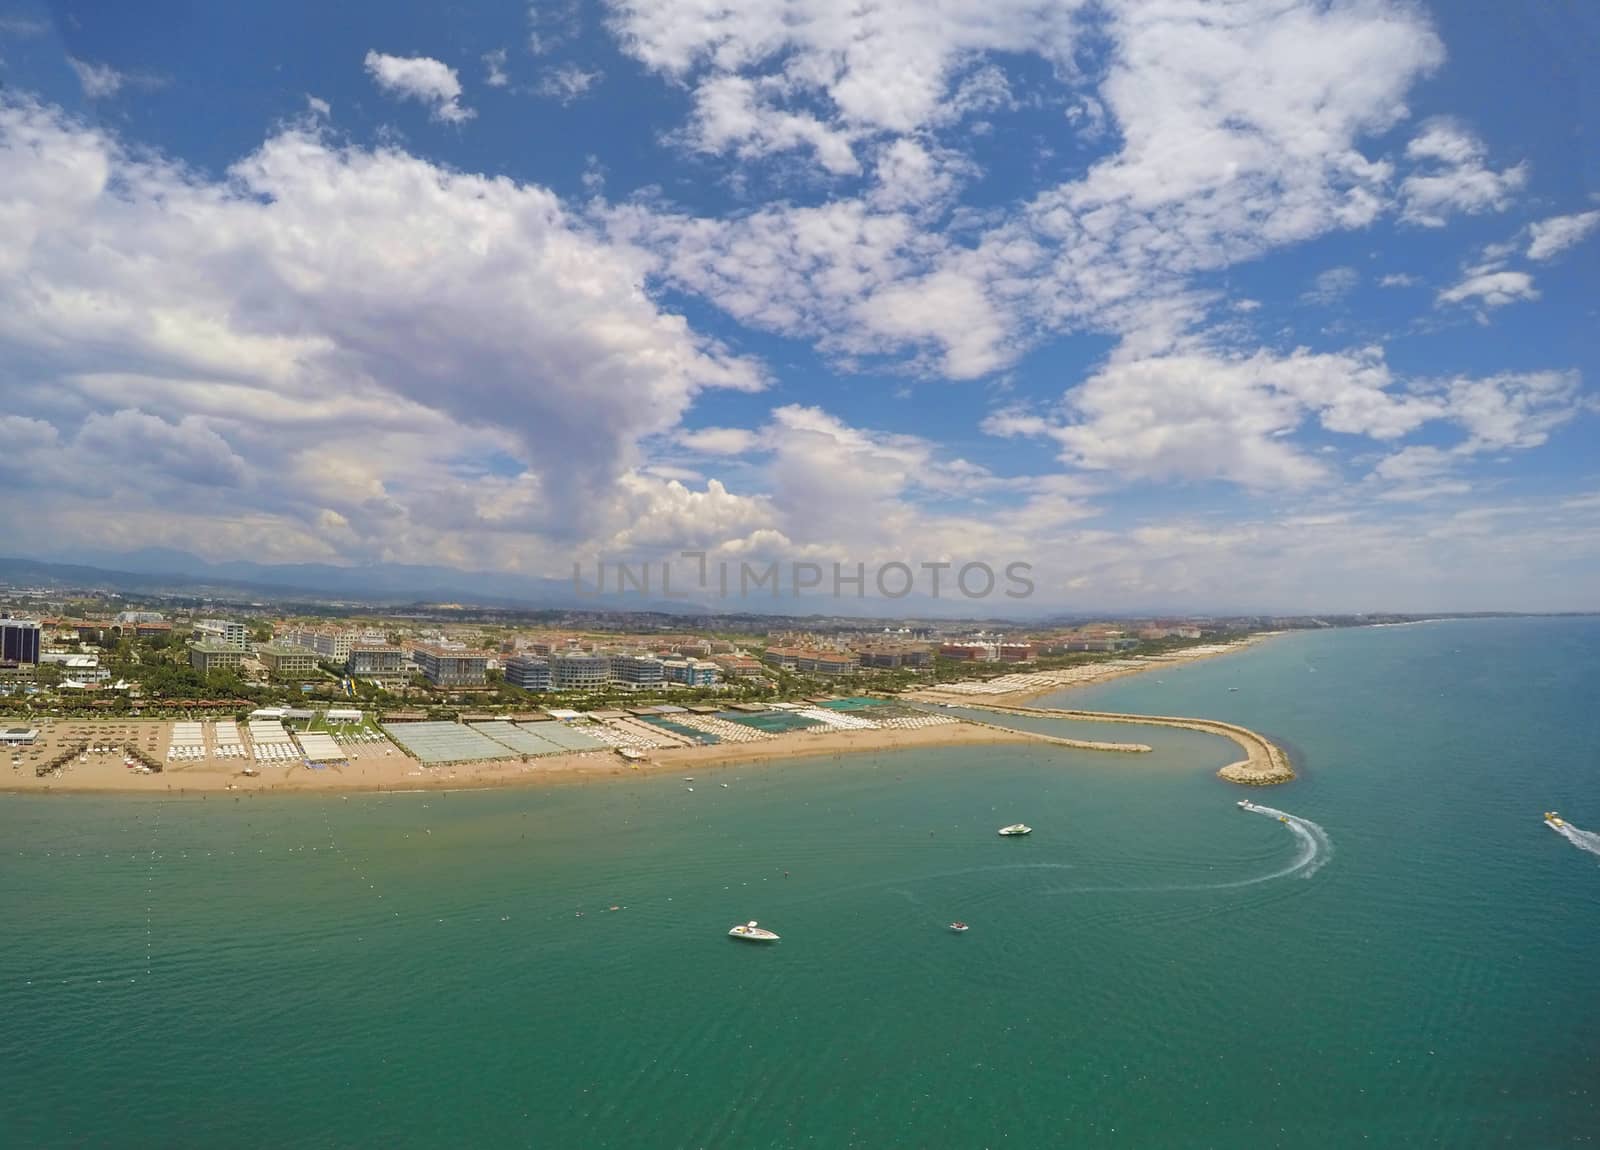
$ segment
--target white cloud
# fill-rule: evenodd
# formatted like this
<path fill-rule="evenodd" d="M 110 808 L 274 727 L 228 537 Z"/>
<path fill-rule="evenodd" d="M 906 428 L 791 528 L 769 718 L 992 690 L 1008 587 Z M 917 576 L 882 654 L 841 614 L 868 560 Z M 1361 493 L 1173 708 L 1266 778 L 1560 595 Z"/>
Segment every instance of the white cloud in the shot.
<path fill-rule="evenodd" d="M 505 69 L 507 58 L 507 52 L 503 48 L 484 53 L 481 58 L 486 72 L 484 82 L 488 87 L 507 87 L 510 81 Z"/>
<path fill-rule="evenodd" d="M 628 503 L 620 494 L 643 460 L 642 441 L 670 432 L 705 388 L 760 388 L 761 373 L 656 306 L 639 288 L 648 256 L 593 234 L 542 187 L 449 171 L 400 151 L 338 146 L 307 123 L 280 131 L 214 183 L 123 147 L 112 137 L 45 106 L 0 104 L 0 193 L 9 241 L 0 252 L 0 383 L 10 411 L 121 460 L 136 441 L 178 491 L 149 506 L 152 487 L 119 464 L 119 516 L 167 535 L 213 507 L 221 484 L 251 491 L 251 510 L 279 519 L 310 554 L 329 510 L 349 526 L 340 553 L 378 557 L 436 545 L 468 566 L 518 566 L 530 539 L 600 529 Z M 503 478 L 459 470 L 458 459 L 519 459 L 523 472 Z"/>
<path fill-rule="evenodd" d="M 694 452 L 711 455 L 739 455 L 751 451 L 761 442 L 756 433 L 747 429 L 723 427 L 707 427 L 681 433 L 677 439 L 682 445 Z"/>
<path fill-rule="evenodd" d="M 539 95 L 557 100 L 565 105 L 584 96 L 605 77 L 600 70 L 587 71 L 576 65 L 569 64 L 545 71 L 536 89 Z"/>
<path fill-rule="evenodd" d="M 1463 459 L 1485 451 L 1534 448 L 1580 411 L 1580 384 L 1575 372 L 1515 373 L 1480 378 L 1400 380 L 1377 348 L 1327 355 L 1298 350 L 1284 357 L 1261 351 L 1249 356 L 1198 348 L 1186 353 L 1114 359 L 1066 394 L 1058 411 L 1043 415 L 1013 408 L 990 416 L 983 428 L 993 435 L 1047 437 L 1060 445 L 1063 461 L 1076 467 L 1113 472 L 1125 481 L 1224 480 L 1261 491 L 1332 483 L 1336 474 L 1292 437 L 1311 419 L 1327 431 L 1391 444 L 1430 424 L 1454 425 L 1465 434 L 1455 447 L 1404 446 L 1380 464 L 1375 473 L 1382 480 L 1411 482 L 1436 476 Z"/>
<path fill-rule="evenodd" d="M 1400 185 L 1404 221 L 1427 227 L 1443 227 L 1451 213 L 1479 214 L 1488 211 L 1503 211 L 1526 182 L 1527 170 L 1523 163 L 1497 173 L 1485 164 L 1486 152 L 1480 140 L 1460 125 L 1448 120 L 1435 119 L 1407 145 L 1406 155 L 1416 166 Z"/>
<path fill-rule="evenodd" d="M 1532 276 L 1524 272 L 1476 268 L 1470 270 L 1460 282 L 1440 292 L 1437 298 L 1438 305 L 1444 305 L 1476 301 L 1489 308 L 1496 308 L 1521 300 L 1536 300 L 1540 294 L 1534 286 Z"/>
<path fill-rule="evenodd" d="M 857 356 L 908 356 L 913 369 L 971 378 L 1003 367 L 1046 334 L 1087 329 L 1127 333 L 1144 323 L 1152 301 L 1183 297 L 1188 279 L 1333 230 L 1366 227 L 1388 208 L 1392 191 L 1391 165 L 1363 157 L 1356 143 L 1403 118 L 1408 87 L 1443 59 L 1438 39 L 1413 8 L 1249 1 L 1217 13 L 1176 3 L 1047 12 L 990 4 L 946 25 L 918 8 L 872 9 L 867 44 L 904 41 L 939 62 L 1002 40 L 1055 61 L 1070 53 L 1074 19 L 1093 19 L 1112 48 L 1097 98 L 1118 129 L 1122 146 L 1078 178 L 1051 188 L 958 239 L 922 226 L 888 166 L 883 186 L 818 206 L 778 204 L 732 220 L 691 220 L 660 210 L 625 209 L 618 221 L 662 257 L 662 275 L 677 286 L 703 294 L 741 320 L 816 341 L 845 367 Z M 920 131 L 938 121 L 936 93 L 949 90 L 951 65 L 923 70 L 923 88 L 880 77 L 872 89 L 897 98 L 856 105 L 847 98 L 780 104 L 796 87 L 851 92 L 886 66 L 853 47 L 837 58 L 820 45 L 852 27 L 826 25 L 823 0 L 808 0 L 783 20 L 752 6 L 692 15 L 654 3 L 619 8 L 629 52 L 694 86 L 697 100 L 718 99 L 716 115 L 698 111 L 689 135 L 711 149 L 756 157 L 803 144 L 817 151 L 830 174 L 849 175 L 872 140 L 894 131 L 932 157 Z"/>
<path fill-rule="evenodd" d="M 1340 302 L 1354 290 L 1360 281 L 1360 274 L 1352 267 L 1342 266 L 1328 269 L 1316 276 L 1311 286 L 1301 297 L 1302 302 L 1323 306 L 1329 306 Z"/>
<path fill-rule="evenodd" d="M 123 88 L 127 78 L 109 64 L 98 64 L 69 56 L 67 60 L 78 80 L 85 96 L 90 99 L 108 98 L 115 95 Z"/>
<path fill-rule="evenodd" d="M 1428 393 L 1438 402 L 1440 418 L 1462 429 L 1467 436 L 1452 446 L 1409 445 L 1384 458 L 1372 469 L 1371 481 L 1391 486 L 1380 498 L 1413 501 L 1466 494 L 1473 486 L 1455 474 L 1472 459 L 1486 453 L 1530 449 L 1543 445 L 1554 430 L 1575 418 L 1581 409 L 1579 376 L 1573 372 L 1541 372 L 1537 373 L 1508 373 L 1480 379 L 1457 378 L 1436 383 Z"/>
<path fill-rule="evenodd" d="M 1282 358 L 1263 352 L 1250 356 L 1229 356 L 1199 350 L 1189 353 L 1113 361 L 1066 394 L 1060 417 L 1044 419 L 1009 416 L 987 422 L 984 429 L 997 434 L 1044 434 L 1061 445 L 1063 460 L 1077 467 L 1115 472 L 1126 479 L 1143 481 L 1222 479 L 1255 489 L 1299 488 L 1331 479 L 1328 469 L 1288 438 L 1312 415 L 1329 431 L 1386 440 L 1401 437 L 1439 414 L 1439 404 L 1424 397 L 1395 394 L 1395 382 L 1378 351 L 1323 356 L 1300 350 Z"/>
<path fill-rule="evenodd" d="M 1379 286 L 1388 288 L 1416 286 L 1420 281 L 1415 277 L 1406 273 L 1391 273 L 1380 277 Z"/>
<path fill-rule="evenodd" d="M 314 115 L 324 118 L 331 118 L 332 108 L 328 101 L 307 93 L 306 98 L 308 110 Z"/>
<path fill-rule="evenodd" d="M 625 51 L 651 68 L 695 89 L 696 125 L 689 137 L 701 148 L 755 156 L 800 147 L 812 147 L 830 173 L 858 170 L 840 154 L 861 138 L 882 133 L 908 134 L 954 115 L 1000 106 L 1010 97 L 1002 76 L 994 69 L 963 77 L 963 64 L 985 52 L 1032 52 L 1066 65 L 1072 49 L 1074 16 L 1083 0 L 935 0 L 863 6 L 843 0 L 795 0 L 782 4 L 682 4 L 672 0 L 611 0 L 611 25 Z"/>
<path fill-rule="evenodd" d="M 401 98 L 414 100 L 429 106 L 431 118 L 444 123 L 461 123 L 474 117 L 475 111 L 459 103 L 462 91 L 457 71 L 438 60 L 427 57 L 402 57 L 369 51 L 364 60 L 364 68 L 382 90 Z"/>
<path fill-rule="evenodd" d="M 1530 225 L 1531 238 L 1527 251 L 1528 258 L 1538 260 L 1547 260 L 1582 241 L 1600 225 L 1600 210 L 1548 218 Z"/>
<path fill-rule="evenodd" d="M 547 55 L 562 47 L 578 36 L 582 29 L 582 11 L 578 0 L 530 0 L 526 10 L 530 27 L 527 44 L 528 51 L 535 56 Z"/>

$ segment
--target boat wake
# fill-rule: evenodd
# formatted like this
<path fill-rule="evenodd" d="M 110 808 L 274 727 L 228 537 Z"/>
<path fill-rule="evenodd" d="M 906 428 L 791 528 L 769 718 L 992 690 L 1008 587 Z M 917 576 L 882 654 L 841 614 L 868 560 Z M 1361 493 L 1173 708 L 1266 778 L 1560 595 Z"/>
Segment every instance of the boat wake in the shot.
<path fill-rule="evenodd" d="M 1295 875 L 1308 879 L 1324 866 L 1333 853 L 1331 839 L 1319 824 L 1268 806 L 1247 802 L 1242 805 L 1242 809 L 1278 819 L 1299 839 L 1299 850 L 1295 858 L 1288 866 L 1271 874 L 1229 885 L 1243 886 Z"/>
<path fill-rule="evenodd" d="M 1567 824 L 1560 827 L 1553 827 L 1557 832 L 1579 849 L 1600 857 L 1600 833 L 1582 830 Z"/>

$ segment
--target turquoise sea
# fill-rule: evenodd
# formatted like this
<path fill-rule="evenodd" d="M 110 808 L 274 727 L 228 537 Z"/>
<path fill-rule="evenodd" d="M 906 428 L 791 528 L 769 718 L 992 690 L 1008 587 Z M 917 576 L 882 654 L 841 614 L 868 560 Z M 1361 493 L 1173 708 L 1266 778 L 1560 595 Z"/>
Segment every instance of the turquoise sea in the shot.
<path fill-rule="evenodd" d="M 1600 828 L 1600 619 L 1472 621 L 1288 635 L 1248 652 L 1041 702 L 1234 719 L 1281 740 L 1303 773 L 1288 786 L 1248 792 L 1213 777 L 1234 748 L 1205 735 L 1139 728 L 1149 757 L 1012 747 L 858 756 L 538 790 L 232 801 L 0 796 L 0 1145 L 7 1147 L 1130 1147 L 1579 1146 L 1600 1140 L 1600 842 L 1552 834 L 1539 813 L 1554 806 L 1581 828 Z M 729 925 L 753 917 L 784 935 L 766 949 L 726 938 Z M 1240 796 L 1278 807 L 1304 823 L 1239 812 Z M 1029 839 L 1000 840 L 995 828 L 1021 818 L 1037 828 Z"/>

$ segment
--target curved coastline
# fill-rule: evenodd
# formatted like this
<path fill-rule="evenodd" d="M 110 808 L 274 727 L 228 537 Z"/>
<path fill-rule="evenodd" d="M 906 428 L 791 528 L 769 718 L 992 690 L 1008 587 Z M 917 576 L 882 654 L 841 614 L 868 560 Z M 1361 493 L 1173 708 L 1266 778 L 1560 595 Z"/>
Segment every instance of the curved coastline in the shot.
<path fill-rule="evenodd" d="M 910 730 L 839 730 L 790 732 L 758 742 L 700 745 L 659 749 L 645 762 L 629 766 L 609 751 L 586 751 L 527 761 L 509 758 L 426 768 L 405 756 L 357 761 L 342 768 L 314 771 L 298 766 L 266 766 L 258 777 L 244 777 L 231 765 L 213 764 L 171 767 L 155 775 L 130 775 L 121 765 L 121 754 L 102 756 L 63 775 L 43 777 L 18 773 L 0 780 L 0 793 L 48 795 L 85 794 L 143 794 L 175 797 L 182 794 L 267 795 L 456 790 L 591 783 L 665 772 L 757 765 L 795 758 L 813 758 L 947 747 L 1041 743 L 1087 750 L 1129 753 L 1149 752 L 1150 747 L 1133 743 L 1102 743 L 1026 731 L 964 718 L 948 725 Z"/>
<path fill-rule="evenodd" d="M 1217 735 L 1231 740 L 1245 752 L 1245 758 L 1222 767 L 1216 774 L 1227 781 L 1248 786 L 1269 786 L 1291 781 L 1295 776 L 1288 754 L 1264 736 L 1240 725 L 1218 720 L 1187 717 L 1141 715 L 1081 710 L 1015 706 L 976 702 L 961 704 L 967 708 L 1028 717 L 1042 717 L 1086 721 L 1131 723 L 1164 726 Z M 1117 745 L 1103 744 L 1107 748 Z"/>

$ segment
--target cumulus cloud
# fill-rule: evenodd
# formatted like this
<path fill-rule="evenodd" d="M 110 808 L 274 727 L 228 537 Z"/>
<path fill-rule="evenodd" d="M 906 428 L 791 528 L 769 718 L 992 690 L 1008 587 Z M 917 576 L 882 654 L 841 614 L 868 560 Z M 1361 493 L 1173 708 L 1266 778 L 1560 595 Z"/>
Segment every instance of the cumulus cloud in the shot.
<path fill-rule="evenodd" d="M 1338 229 L 1365 228 L 1388 208 L 1394 171 L 1358 150 L 1360 138 L 1390 128 L 1406 114 L 1405 92 L 1443 59 L 1438 39 L 1416 10 L 1399 6 L 1241 3 L 1219 13 L 1166 4 L 1107 8 L 983 6 L 949 22 L 910 6 L 873 10 L 862 48 L 824 48 L 851 26 L 795 17 L 787 25 L 748 6 L 680 20 L 658 5 L 622 5 L 618 25 L 635 56 L 707 93 L 734 93 L 715 115 L 697 114 L 695 129 L 712 149 L 759 155 L 805 143 L 834 176 L 854 173 L 871 140 L 900 131 L 908 158 L 937 155 L 913 132 L 932 128 L 963 52 L 1016 43 L 1049 59 L 1066 58 L 1084 20 L 1112 46 L 1097 100 L 1119 131 L 1120 147 L 1077 178 L 1045 189 L 999 220 L 990 217 L 969 237 L 929 232 L 902 191 L 912 165 L 882 164 L 873 172 L 884 182 L 861 197 L 811 205 L 775 205 L 735 219 L 695 220 L 660 208 L 622 210 L 616 221 L 661 256 L 661 275 L 676 286 L 702 294 L 741 320 L 816 341 L 847 364 L 860 356 L 908 356 L 914 369 L 966 379 L 998 370 L 1046 335 L 1076 330 L 1128 331 L 1156 299 L 1182 296 L 1191 277 Z M 886 75 L 889 55 L 869 56 L 864 47 L 906 43 L 926 65 L 913 75 Z M 793 90 L 793 73 L 816 79 L 829 101 L 775 104 L 762 93 Z M 931 168 L 940 179 L 960 178 L 960 168 Z"/>
<path fill-rule="evenodd" d="M 1326 356 L 1299 350 L 1283 358 L 1263 351 L 1246 357 L 1198 350 L 1194 352 L 1112 361 L 1066 394 L 1060 413 L 1052 418 L 1019 418 L 1016 413 L 990 420 L 984 428 L 998 435 L 1045 435 L 1060 444 L 1064 460 L 1077 467 L 1115 472 L 1126 479 L 1142 481 L 1222 479 L 1255 489 L 1299 488 L 1330 479 L 1328 468 L 1289 438 L 1313 414 L 1327 430 L 1384 440 L 1401 437 L 1439 414 L 1438 404 L 1426 398 L 1396 393 L 1395 381 L 1377 350 Z"/>
<path fill-rule="evenodd" d="M 1503 211 L 1526 183 L 1527 169 L 1523 163 L 1498 172 L 1486 165 L 1486 150 L 1480 140 L 1465 128 L 1449 120 L 1434 120 L 1409 142 L 1405 154 L 1416 166 L 1400 185 L 1404 221 L 1427 227 L 1442 227 L 1453 213 L 1478 214 L 1488 211 Z"/>
<path fill-rule="evenodd" d="M 1521 373 L 1480 378 L 1402 379 L 1393 373 L 1379 349 L 1352 352 L 1231 355 L 1207 349 L 1153 357 L 1115 358 L 1065 395 L 1059 410 L 1043 415 L 1015 409 L 998 412 L 983 425 L 992 435 L 1045 437 L 1059 444 L 1064 462 L 1136 481 L 1221 479 L 1259 490 L 1299 488 L 1332 481 L 1335 473 L 1291 436 L 1312 419 L 1326 431 L 1388 443 L 1398 441 L 1428 424 L 1454 425 L 1465 435 L 1449 457 L 1435 448 L 1402 447 L 1377 473 L 1385 479 L 1416 478 L 1417 461 L 1464 457 L 1495 449 L 1524 449 L 1541 445 L 1551 431 L 1579 413 L 1579 381 L 1574 373 Z"/>
<path fill-rule="evenodd" d="M 1535 300 L 1540 298 L 1532 277 L 1526 272 L 1480 268 L 1470 270 L 1461 281 L 1439 293 L 1436 300 L 1439 305 L 1457 304 L 1472 301 L 1489 308 L 1501 307 L 1518 301 Z"/>
<path fill-rule="evenodd" d="M 678 441 L 692 451 L 712 455 L 739 455 L 750 451 L 758 445 L 760 438 L 755 432 L 747 429 L 723 427 L 707 427 L 681 433 Z"/>
<path fill-rule="evenodd" d="M 642 462 L 640 442 L 672 431 L 697 394 L 708 388 L 759 389 L 763 374 L 655 305 L 639 288 L 645 254 L 595 236 L 543 187 L 451 172 L 404 152 L 341 146 L 305 124 L 278 132 L 216 182 L 124 148 L 115 138 L 46 106 L 0 104 L 0 190 L 10 241 L 0 256 L 0 380 L 11 408 L 118 457 L 136 444 L 200 504 L 218 487 L 270 473 L 264 505 L 291 517 L 290 504 L 336 512 L 367 544 L 388 548 L 454 531 L 571 533 L 597 529 L 595 521 L 626 508 L 618 487 Z M 519 460 L 521 475 L 462 478 L 452 461 L 495 453 Z M 186 509 L 172 500 L 173 524 Z"/>
<path fill-rule="evenodd" d="M 1532 224 L 1530 228 L 1531 239 L 1527 251 L 1528 257 L 1535 260 L 1548 260 L 1565 250 L 1581 242 L 1600 225 L 1600 209 L 1586 212 L 1553 217 Z"/>
<path fill-rule="evenodd" d="M 709 150 L 812 148 L 830 172 L 857 170 L 839 154 L 860 137 L 882 133 L 909 134 L 949 114 L 953 104 L 973 110 L 1003 99 L 991 71 L 960 90 L 964 62 L 985 52 L 1038 52 L 1063 65 L 1070 61 L 1075 16 L 1084 0 L 956 0 L 864 6 L 832 0 L 799 0 L 786 4 L 682 5 L 670 0 L 611 0 L 611 25 L 624 50 L 651 69 L 692 86 L 696 92 L 696 141 Z M 958 102 L 949 98 L 959 90 L 966 93 Z"/>
<path fill-rule="evenodd" d="M 403 99 L 413 100 L 428 105 L 432 120 L 448 123 L 461 123 L 475 117 L 475 111 L 459 103 L 462 92 L 457 71 L 438 60 L 427 57 L 401 57 L 369 50 L 364 60 L 365 70 L 382 90 Z"/>

